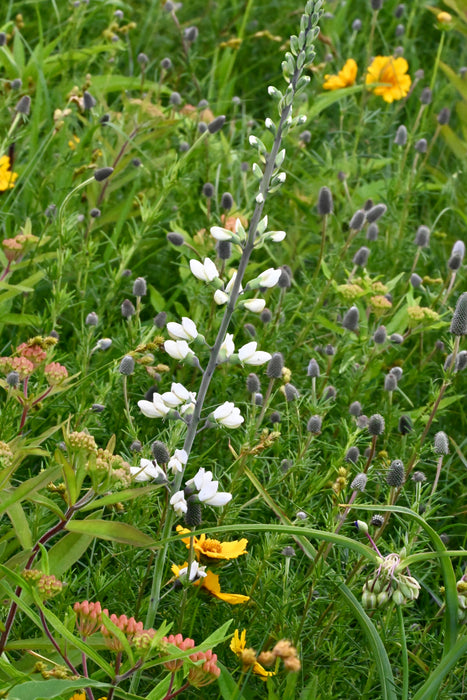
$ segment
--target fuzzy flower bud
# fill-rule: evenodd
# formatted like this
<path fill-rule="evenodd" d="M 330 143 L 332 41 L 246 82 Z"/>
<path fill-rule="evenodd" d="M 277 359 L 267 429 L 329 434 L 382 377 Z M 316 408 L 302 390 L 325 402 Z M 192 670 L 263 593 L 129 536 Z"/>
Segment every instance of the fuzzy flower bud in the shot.
<path fill-rule="evenodd" d="M 352 490 L 362 492 L 365 490 L 367 482 L 367 475 L 364 473 L 359 473 L 352 481 L 350 486 Z"/>
<path fill-rule="evenodd" d="M 435 435 L 434 442 L 434 453 L 441 455 L 445 455 L 449 454 L 449 445 L 448 438 L 445 432 L 440 431 Z"/>
<path fill-rule="evenodd" d="M 387 209 L 387 206 L 383 204 L 377 204 L 370 209 L 366 214 L 366 219 L 369 224 L 376 222 L 380 218 L 384 215 Z"/>
<path fill-rule="evenodd" d="M 407 142 L 408 134 L 407 129 L 404 125 L 400 125 L 397 130 L 396 135 L 394 141 L 395 144 L 401 147 L 405 146 Z"/>
<path fill-rule="evenodd" d="M 284 359 L 282 353 L 278 352 L 273 354 L 271 359 L 268 364 L 266 371 L 267 376 L 271 378 L 278 379 L 282 378 L 282 370 L 284 366 Z"/>
<path fill-rule="evenodd" d="M 321 433 L 322 425 L 322 418 L 317 415 L 312 415 L 308 421 L 307 426 L 307 431 L 312 434 L 317 435 Z"/>
<path fill-rule="evenodd" d="M 355 254 L 353 258 L 353 264 L 358 266 L 365 267 L 370 253 L 370 249 L 366 246 L 362 246 Z"/>
<path fill-rule="evenodd" d="M 359 327 L 359 312 L 358 308 L 354 305 L 346 313 L 342 321 L 342 326 L 346 329 L 350 331 L 357 332 Z"/>
<path fill-rule="evenodd" d="M 354 231 L 360 231 L 365 223 L 366 214 L 364 210 L 357 210 L 354 214 L 349 224 L 349 228 Z"/>

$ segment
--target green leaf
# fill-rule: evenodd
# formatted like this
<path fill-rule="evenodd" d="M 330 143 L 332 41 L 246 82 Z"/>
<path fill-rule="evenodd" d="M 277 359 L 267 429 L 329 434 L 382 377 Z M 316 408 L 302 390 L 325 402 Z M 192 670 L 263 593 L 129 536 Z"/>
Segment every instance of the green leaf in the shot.
<path fill-rule="evenodd" d="M 324 93 L 316 98 L 308 109 L 306 113 L 309 120 L 313 119 L 319 115 L 323 111 L 333 104 L 343 99 L 348 96 L 361 92 L 364 86 L 352 86 L 352 87 L 336 90 L 326 93 Z"/>
<path fill-rule="evenodd" d="M 152 538 L 131 525 L 114 521 L 109 521 L 98 519 L 93 520 L 71 521 L 66 525 L 66 529 L 71 532 L 88 535 L 102 539 L 138 547 L 152 547 L 156 543 Z"/>
<path fill-rule="evenodd" d="M 91 502 L 79 510 L 82 512 L 93 510 L 101 507 L 134 499 L 150 493 L 161 488 L 161 485 L 152 484 L 147 486 L 134 489 L 127 489 L 113 493 Z"/>
<path fill-rule="evenodd" d="M 442 660 L 422 686 L 413 697 L 413 700 L 432 700 L 438 697 L 438 690 L 443 680 L 449 672 L 453 669 L 457 662 L 467 655 L 467 636 L 464 636 L 458 639 L 456 643 Z"/>
<path fill-rule="evenodd" d="M 8 692 L 8 700 L 46 700 L 61 697 L 65 694 L 83 689 L 83 679 L 79 680 L 69 680 L 54 679 L 50 680 L 31 681 L 18 685 Z M 108 691 L 109 684 L 91 680 L 86 680 L 86 686 L 94 688 L 100 688 Z"/>
<path fill-rule="evenodd" d="M 70 533 L 63 537 L 51 547 L 48 553 L 50 568 L 53 574 L 59 578 L 75 564 L 81 557 L 92 542 L 94 537 L 90 535 Z"/>
<path fill-rule="evenodd" d="M 171 674 L 168 674 L 165 678 L 156 685 L 147 696 L 147 700 L 162 700 L 167 696 L 167 692 L 169 688 L 171 680 Z"/>
<path fill-rule="evenodd" d="M 341 583 L 338 587 L 342 595 L 351 608 L 361 627 L 367 639 L 370 648 L 372 652 L 372 659 L 376 665 L 380 679 L 382 696 L 383 700 L 397 700 L 397 695 L 395 691 L 395 683 L 391 667 L 387 653 L 380 637 L 376 629 L 371 620 L 359 602 L 345 584 Z"/>
<path fill-rule="evenodd" d="M 0 494 L 0 514 L 6 511 L 13 504 L 20 501 L 29 496 L 33 492 L 42 488 L 59 476 L 60 472 L 60 467 L 52 467 L 29 479 L 13 490 L 7 490 Z"/>
<path fill-rule="evenodd" d="M 24 550 L 28 550 L 32 548 L 33 544 L 31 531 L 24 511 L 20 503 L 14 503 L 7 510 L 7 514 L 13 524 L 19 543 Z"/>
<path fill-rule="evenodd" d="M 236 700 L 241 700 L 244 696 L 233 677 L 225 666 L 218 661 L 218 665 L 221 670 L 221 674 L 217 681 L 220 693 L 223 700 L 232 700 L 233 697 Z"/>

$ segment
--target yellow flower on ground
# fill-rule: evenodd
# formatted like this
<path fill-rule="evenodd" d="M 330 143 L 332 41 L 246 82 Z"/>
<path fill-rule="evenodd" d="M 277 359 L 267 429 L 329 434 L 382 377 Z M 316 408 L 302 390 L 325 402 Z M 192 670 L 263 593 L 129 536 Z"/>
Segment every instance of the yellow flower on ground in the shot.
<path fill-rule="evenodd" d="M 6 155 L 0 156 L 0 192 L 3 192 L 14 187 L 14 184 L 18 176 L 18 174 L 11 171 L 11 166 L 10 157 Z"/>
<path fill-rule="evenodd" d="M 239 636 L 239 629 L 236 629 L 230 643 L 230 648 L 242 661 L 245 667 L 252 666 L 253 672 L 263 678 L 267 678 L 269 676 L 275 675 L 276 672 L 268 671 L 260 664 L 254 660 L 256 657 L 254 651 L 251 649 L 246 649 L 246 632 L 245 628 Z"/>
<path fill-rule="evenodd" d="M 208 591 L 212 595 L 217 598 L 232 605 L 244 603 L 250 600 L 249 596 L 239 594 L 225 593 L 221 592 L 219 581 L 219 576 L 208 570 L 209 571 L 203 572 L 202 578 L 195 579 L 193 585 L 200 586 Z M 179 566 L 175 564 L 172 565 L 171 570 L 178 579 L 180 571 L 186 570 L 188 566 L 187 562 L 185 562 Z M 199 567 L 203 569 L 206 567 Z"/>
<path fill-rule="evenodd" d="M 439 23 L 443 24 L 447 24 L 451 22 L 452 20 L 452 16 L 449 12 L 442 11 L 437 15 L 437 19 Z"/>
<path fill-rule="evenodd" d="M 233 559 L 247 553 L 246 548 L 248 544 L 248 540 L 244 538 L 229 542 L 223 542 L 213 539 L 208 538 L 203 533 L 199 538 L 195 537 L 193 545 L 197 558 L 204 557 L 212 559 Z M 179 525 L 176 529 L 179 534 L 189 534 L 191 531 Z M 181 539 L 186 545 L 188 549 L 190 546 L 190 537 Z"/>
<path fill-rule="evenodd" d="M 375 83 L 382 83 L 373 88 L 374 95 L 382 96 L 386 102 L 391 103 L 395 100 L 399 100 L 405 97 L 408 93 L 412 82 L 410 77 L 407 73 L 408 69 L 408 64 L 405 58 L 401 57 L 395 58 L 391 56 L 376 56 L 368 68 L 366 79 L 366 85 L 371 85 Z"/>
<path fill-rule="evenodd" d="M 325 74 L 325 82 L 323 85 L 323 89 L 328 90 L 336 90 L 354 85 L 356 79 L 358 67 L 356 61 L 350 57 L 346 62 L 343 68 L 339 71 L 337 75 L 333 75 Z"/>

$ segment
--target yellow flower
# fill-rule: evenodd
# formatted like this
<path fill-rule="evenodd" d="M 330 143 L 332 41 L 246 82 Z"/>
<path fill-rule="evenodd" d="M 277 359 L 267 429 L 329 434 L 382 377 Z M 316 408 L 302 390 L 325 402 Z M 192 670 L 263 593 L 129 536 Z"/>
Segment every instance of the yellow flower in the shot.
<path fill-rule="evenodd" d="M 194 581 L 193 585 L 200 586 L 205 589 L 215 597 L 232 605 L 244 603 L 250 600 L 249 596 L 239 594 L 223 593 L 221 591 L 219 581 L 219 576 L 208 570 L 205 576 Z M 187 569 L 188 565 L 186 561 L 180 566 L 173 564 L 171 569 L 175 576 L 178 577 L 181 570 Z"/>
<path fill-rule="evenodd" d="M 81 693 L 74 693 L 74 695 L 68 700 L 87 700 L 86 695 L 84 692 L 79 692 Z M 103 697 L 98 700 L 107 700 L 107 697 Z"/>
<path fill-rule="evenodd" d="M 350 57 L 346 62 L 343 68 L 339 71 L 337 75 L 331 75 L 327 74 L 324 76 L 326 81 L 323 85 L 323 89 L 328 90 L 336 90 L 354 85 L 356 79 L 358 67 L 356 61 Z"/>
<path fill-rule="evenodd" d="M 405 97 L 408 93 L 412 82 L 410 77 L 407 73 L 408 68 L 408 64 L 405 58 L 401 57 L 395 58 L 391 56 L 376 56 L 368 69 L 365 82 L 367 86 L 376 83 L 383 83 L 372 89 L 374 94 L 382 97 L 386 102 L 391 103 L 395 100 L 399 100 Z"/>
<path fill-rule="evenodd" d="M 246 645 L 246 630 L 241 631 L 243 632 L 239 636 L 239 630 L 236 629 L 230 644 L 230 649 L 243 661 L 248 663 L 244 664 L 248 666 L 252 665 L 253 672 L 263 678 L 267 678 L 269 676 L 275 675 L 275 672 L 269 672 L 260 664 L 256 661 L 253 661 L 252 649 L 245 649 Z"/>
<path fill-rule="evenodd" d="M 437 15 L 437 19 L 439 23 L 443 24 L 447 24 L 451 22 L 452 20 L 452 16 L 449 12 L 442 11 Z"/>
<path fill-rule="evenodd" d="M 18 176 L 18 174 L 11 171 L 10 157 L 6 155 L 0 156 L 0 192 L 3 192 L 14 187 L 14 184 Z"/>
<path fill-rule="evenodd" d="M 244 603 L 250 600 L 249 596 L 239 594 L 223 593 L 221 591 L 219 581 L 219 576 L 208 570 L 207 572 L 207 576 L 200 580 L 202 587 L 209 591 L 212 595 L 219 599 L 232 605 Z"/>
<path fill-rule="evenodd" d="M 194 550 L 198 559 L 205 557 L 211 559 L 233 559 L 247 553 L 246 547 L 249 541 L 245 538 L 230 542 L 223 542 L 213 539 L 208 538 L 203 533 L 199 538 L 193 537 L 194 545 Z M 178 525 L 176 529 L 181 534 L 189 534 L 191 531 Z M 190 546 L 190 537 L 181 539 L 189 549 Z"/>
<path fill-rule="evenodd" d="M 80 143 L 80 139 L 78 136 L 74 135 L 72 137 L 68 143 L 70 150 L 75 151 L 76 149 L 76 145 Z"/>

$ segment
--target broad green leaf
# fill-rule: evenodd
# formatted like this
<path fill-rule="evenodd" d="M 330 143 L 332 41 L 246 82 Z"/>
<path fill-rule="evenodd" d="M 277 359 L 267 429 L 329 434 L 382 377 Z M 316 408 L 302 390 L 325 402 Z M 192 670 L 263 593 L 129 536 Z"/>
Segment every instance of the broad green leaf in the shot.
<path fill-rule="evenodd" d="M 65 694 L 73 694 L 74 691 L 80 691 L 83 687 L 83 679 L 74 680 L 48 679 L 50 680 L 31 681 L 18 685 L 8 692 L 8 700 L 47 700 L 61 697 Z M 103 691 L 108 690 L 110 684 L 89 680 L 85 680 L 88 687 L 104 689 Z"/>
<path fill-rule="evenodd" d="M 171 675 L 168 675 L 154 687 L 147 696 L 147 700 L 162 700 L 167 696 L 167 692 L 170 685 L 171 679 Z"/>
<path fill-rule="evenodd" d="M 346 97 L 358 93 L 362 91 L 362 86 L 353 86 L 351 87 L 324 93 L 316 98 L 307 110 L 306 114 L 309 120 L 313 119 L 319 115 L 323 111 L 333 104 L 342 100 Z"/>
<path fill-rule="evenodd" d="M 4 512 L 13 504 L 22 500 L 35 491 L 45 486 L 59 476 L 60 472 L 60 467 L 51 467 L 38 474 L 38 475 L 27 480 L 14 489 L 9 489 L 0 494 L 0 514 Z"/>
<path fill-rule="evenodd" d="M 21 546 L 24 550 L 28 550 L 32 548 L 33 544 L 31 531 L 25 514 L 21 504 L 17 502 L 13 504 L 8 508 L 7 513 L 13 526 Z"/>
<path fill-rule="evenodd" d="M 83 534 L 107 540 L 138 547 L 151 547 L 155 545 L 155 541 L 152 538 L 131 525 L 114 521 L 98 520 L 91 520 L 71 521 L 66 525 L 66 529 L 71 532 Z"/>

